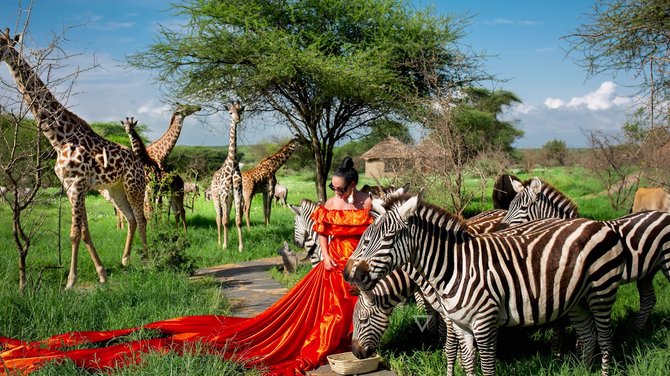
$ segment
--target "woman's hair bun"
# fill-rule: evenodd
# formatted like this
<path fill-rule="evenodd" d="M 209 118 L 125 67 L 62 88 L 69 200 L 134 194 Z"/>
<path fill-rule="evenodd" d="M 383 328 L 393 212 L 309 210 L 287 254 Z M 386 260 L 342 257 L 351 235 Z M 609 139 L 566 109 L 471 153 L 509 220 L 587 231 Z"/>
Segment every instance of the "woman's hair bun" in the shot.
<path fill-rule="evenodd" d="M 354 166 L 354 162 L 352 158 L 350 157 L 345 157 L 342 161 L 340 167 L 342 169 L 352 169 Z"/>

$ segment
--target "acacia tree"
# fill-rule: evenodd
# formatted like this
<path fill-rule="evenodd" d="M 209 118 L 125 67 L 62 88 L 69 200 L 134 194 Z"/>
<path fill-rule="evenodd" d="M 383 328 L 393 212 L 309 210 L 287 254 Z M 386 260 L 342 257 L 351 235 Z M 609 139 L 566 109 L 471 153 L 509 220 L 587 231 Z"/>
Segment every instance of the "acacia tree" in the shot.
<path fill-rule="evenodd" d="M 335 144 L 357 131 L 364 130 L 376 119 L 392 114 L 402 118 L 410 117 L 416 99 L 431 95 L 430 88 L 425 82 L 422 72 L 425 65 L 433 64 L 441 83 L 453 86 L 466 86 L 479 79 L 479 56 L 463 52 L 457 45 L 468 19 L 436 16 L 430 11 L 417 11 L 410 2 L 402 0 L 294 0 L 188 0 L 173 7 L 178 16 L 187 17 L 185 27 L 175 30 L 164 27 L 158 33 L 157 42 L 146 51 L 130 56 L 129 63 L 133 66 L 157 71 L 157 80 L 172 92 L 200 103 L 221 104 L 235 96 L 259 111 L 272 111 L 279 114 L 291 130 L 307 142 L 314 157 L 317 195 L 322 200 L 326 199 L 325 187 Z"/>
<path fill-rule="evenodd" d="M 667 122 L 670 99 L 670 37 L 669 28 L 670 8 L 667 0 L 598 0 L 594 6 L 592 13 L 588 15 L 591 22 L 580 26 L 574 33 L 565 37 L 573 43 L 571 53 L 579 56 L 579 63 L 586 68 L 589 74 L 629 72 L 641 79 L 639 86 L 641 90 L 647 92 L 650 98 L 649 113 L 653 122 L 655 117 L 660 117 L 662 122 Z"/>

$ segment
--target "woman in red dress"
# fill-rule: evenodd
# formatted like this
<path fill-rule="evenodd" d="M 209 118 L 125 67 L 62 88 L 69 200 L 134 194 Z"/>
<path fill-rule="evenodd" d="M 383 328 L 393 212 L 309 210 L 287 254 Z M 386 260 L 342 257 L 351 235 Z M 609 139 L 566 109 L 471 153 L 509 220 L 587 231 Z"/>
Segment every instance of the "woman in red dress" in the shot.
<path fill-rule="evenodd" d="M 350 293 L 351 286 L 343 280 L 342 270 L 364 231 L 372 221 L 369 212 L 371 202 L 368 195 L 357 190 L 358 175 L 350 158 L 345 158 L 333 176 L 330 187 L 336 194 L 314 212 L 315 228 L 318 232 L 323 260 L 277 302 L 261 314 L 251 318 L 240 318 L 214 315 L 181 317 L 152 323 L 142 327 L 157 330 L 163 335 L 158 338 L 128 342 L 105 347 L 69 350 L 70 346 L 103 342 L 126 335 L 141 328 L 133 328 L 100 332 L 73 332 L 52 337 L 43 341 L 28 343 L 0 336 L 0 370 L 30 372 L 39 368 L 47 361 L 70 360 L 80 367 L 97 370 L 138 362 L 142 353 L 150 351 L 185 351 L 197 344 L 230 360 L 239 361 L 250 367 L 263 367 L 271 375 L 297 375 L 325 363 L 328 354 L 346 351 L 350 348 L 353 308 L 357 298 Z"/>

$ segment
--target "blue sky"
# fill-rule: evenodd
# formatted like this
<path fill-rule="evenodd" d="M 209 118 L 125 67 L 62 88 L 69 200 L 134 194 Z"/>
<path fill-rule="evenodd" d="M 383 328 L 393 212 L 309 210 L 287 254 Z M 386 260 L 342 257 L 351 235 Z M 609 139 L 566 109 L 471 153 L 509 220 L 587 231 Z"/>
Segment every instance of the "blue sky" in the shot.
<path fill-rule="evenodd" d="M 627 96 L 633 93 L 627 75 L 615 77 L 605 75 L 588 78 L 585 71 L 565 54 L 570 45 L 560 37 L 570 34 L 583 22 L 588 22 L 586 15 L 594 4 L 589 0 L 566 0 L 559 2 L 531 1 L 497 1 L 491 0 L 457 1 L 415 0 L 417 8 L 431 7 L 439 14 L 465 14 L 472 18 L 462 43 L 491 56 L 486 63 L 487 71 L 507 81 L 487 85 L 492 89 L 506 89 L 521 97 L 522 103 L 507 110 L 503 117 L 518 122 L 518 127 L 526 132 L 525 136 L 514 144 L 518 147 L 539 147 L 551 139 L 562 139 L 571 147 L 586 146 L 585 130 L 619 130 L 635 101 Z M 81 73 L 75 84 L 74 93 L 67 104 L 72 110 L 88 121 L 117 121 L 131 115 L 150 128 L 149 139 L 156 139 L 164 132 L 170 119 L 172 108 L 162 97 L 149 72 L 128 70 L 125 66 L 126 56 L 145 49 L 154 41 L 158 25 L 174 25 L 180 23 L 165 0 L 36 0 L 32 11 L 26 43 L 30 47 L 42 47 L 65 28 L 76 26 L 65 33 L 67 40 L 60 45 L 66 52 L 73 55 L 68 61 L 68 69 L 91 66 L 95 60 L 101 67 Z M 179 144 L 185 145 L 227 145 L 228 114 L 200 115 L 187 119 Z M 247 144 L 270 140 L 289 134 L 284 126 L 275 124 L 271 119 L 253 119 L 243 126 L 238 143 Z M 0 16 L 1 26 L 15 30 L 26 22 L 25 12 L 19 14 L 19 5 L 28 6 L 27 1 L 5 0 Z M 0 74 L 6 75 L 6 68 L 0 68 Z"/>

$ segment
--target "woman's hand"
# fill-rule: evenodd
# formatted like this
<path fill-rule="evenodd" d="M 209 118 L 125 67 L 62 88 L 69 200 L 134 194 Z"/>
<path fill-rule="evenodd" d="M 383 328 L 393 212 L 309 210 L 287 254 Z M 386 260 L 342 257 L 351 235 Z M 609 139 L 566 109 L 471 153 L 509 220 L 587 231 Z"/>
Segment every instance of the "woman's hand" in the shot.
<path fill-rule="evenodd" d="M 338 266 L 337 265 L 334 259 L 332 258 L 327 253 L 323 255 L 323 260 L 324 266 L 326 270 L 331 270 Z"/>

